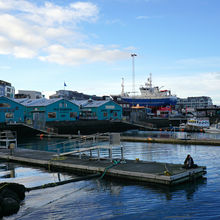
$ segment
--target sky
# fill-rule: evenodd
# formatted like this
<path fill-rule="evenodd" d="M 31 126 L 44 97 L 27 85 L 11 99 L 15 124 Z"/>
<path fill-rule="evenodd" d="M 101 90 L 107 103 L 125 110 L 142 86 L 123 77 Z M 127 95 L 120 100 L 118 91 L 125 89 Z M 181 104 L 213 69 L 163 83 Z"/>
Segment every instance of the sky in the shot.
<path fill-rule="evenodd" d="M 0 79 L 12 83 L 16 90 L 33 90 L 42 92 L 47 97 L 56 91 L 64 88 L 64 81 L 66 85 L 65 89 L 81 92 L 92 95 L 108 95 L 121 93 L 121 82 L 124 77 L 125 91 L 132 92 L 132 77 L 133 71 L 131 54 L 138 54 L 134 59 L 135 75 L 135 91 L 139 91 L 139 86 L 144 85 L 151 72 L 152 74 L 153 85 L 168 89 L 182 99 L 191 96 L 208 96 L 212 98 L 214 104 L 220 105 L 220 45 L 219 41 L 220 31 L 220 0 L 214 0 L 92 0 L 88 1 L 60 0 L 0 0 Z"/>

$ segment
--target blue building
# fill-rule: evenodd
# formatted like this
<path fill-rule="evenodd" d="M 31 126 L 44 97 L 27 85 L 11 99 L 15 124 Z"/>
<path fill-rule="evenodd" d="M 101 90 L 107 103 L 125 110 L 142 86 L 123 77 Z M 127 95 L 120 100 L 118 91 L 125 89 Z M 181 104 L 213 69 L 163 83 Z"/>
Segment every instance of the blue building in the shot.
<path fill-rule="evenodd" d="M 118 104 L 111 100 L 105 100 L 97 101 L 89 99 L 90 100 L 84 100 L 80 101 L 74 100 L 72 102 L 78 105 L 80 109 L 80 116 L 79 118 L 83 120 L 121 120 L 122 118 L 122 107 Z"/>
<path fill-rule="evenodd" d="M 25 106 L 15 101 L 15 100 L 4 96 L 0 96 L 0 123 L 8 122 L 9 123 L 24 122 L 25 114 L 26 114 L 26 110 Z"/>

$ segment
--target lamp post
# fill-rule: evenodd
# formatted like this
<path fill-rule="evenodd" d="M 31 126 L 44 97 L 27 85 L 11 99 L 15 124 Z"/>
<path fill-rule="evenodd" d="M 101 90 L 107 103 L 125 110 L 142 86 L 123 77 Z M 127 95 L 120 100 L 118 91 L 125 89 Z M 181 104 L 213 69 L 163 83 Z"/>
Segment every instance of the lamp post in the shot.
<path fill-rule="evenodd" d="M 135 67 L 134 60 L 135 56 L 137 56 L 134 52 L 132 55 L 131 53 L 132 61 L 132 91 L 134 97 L 135 95 Z"/>

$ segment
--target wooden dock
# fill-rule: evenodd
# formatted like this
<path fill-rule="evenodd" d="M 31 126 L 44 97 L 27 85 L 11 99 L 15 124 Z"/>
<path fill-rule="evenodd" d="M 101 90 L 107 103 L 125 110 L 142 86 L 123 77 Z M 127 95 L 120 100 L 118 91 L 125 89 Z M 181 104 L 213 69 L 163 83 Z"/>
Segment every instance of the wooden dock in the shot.
<path fill-rule="evenodd" d="M 50 152 L 40 151 L 26 149 L 22 149 L 16 148 L 11 156 L 10 154 L 10 150 L 6 149 L 0 149 L 0 158 L 11 162 L 24 163 L 33 166 L 46 167 L 44 168 L 62 171 L 66 171 L 81 174 L 87 174 L 96 173 L 105 174 L 105 177 L 121 179 L 134 181 L 141 182 L 158 184 L 173 185 L 185 182 L 190 181 L 203 176 L 206 172 L 206 167 L 199 167 L 192 169 L 187 170 L 183 168 L 181 164 L 158 163 L 156 162 L 148 162 L 136 160 L 121 160 L 116 162 L 113 158 L 113 163 L 108 159 L 101 159 L 99 160 L 95 158 L 92 159 L 87 156 L 83 157 L 80 159 L 75 156 L 69 155 L 57 157 L 54 156 L 54 153 Z"/>

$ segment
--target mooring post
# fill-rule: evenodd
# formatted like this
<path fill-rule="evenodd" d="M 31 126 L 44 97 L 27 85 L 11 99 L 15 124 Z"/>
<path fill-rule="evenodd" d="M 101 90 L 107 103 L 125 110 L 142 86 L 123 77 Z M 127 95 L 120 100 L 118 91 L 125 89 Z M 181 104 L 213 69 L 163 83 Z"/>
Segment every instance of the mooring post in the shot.
<path fill-rule="evenodd" d="M 109 156 L 111 163 L 112 161 L 112 145 L 111 148 L 109 150 Z"/>
<path fill-rule="evenodd" d="M 121 149 L 121 160 L 124 160 L 124 146 L 122 144 Z"/>
<path fill-rule="evenodd" d="M 98 160 L 100 160 L 100 148 L 98 146 L 97 150 L 98 156 Z"/>

